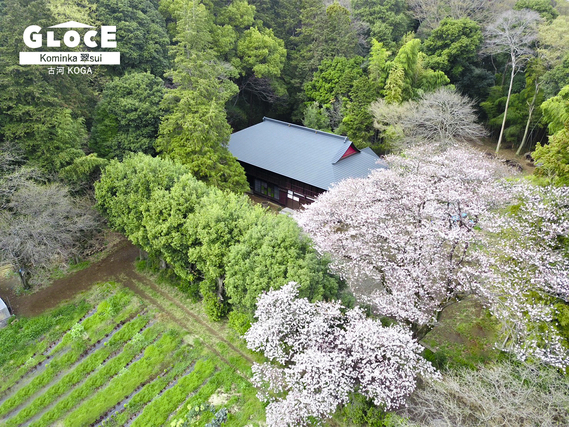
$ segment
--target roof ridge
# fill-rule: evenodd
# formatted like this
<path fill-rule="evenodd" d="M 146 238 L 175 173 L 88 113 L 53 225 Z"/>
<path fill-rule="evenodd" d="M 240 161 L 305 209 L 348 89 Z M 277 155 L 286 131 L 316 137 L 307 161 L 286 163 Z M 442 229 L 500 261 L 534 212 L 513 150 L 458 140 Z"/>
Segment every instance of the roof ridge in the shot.
<path fill-rule="evenodd" d="M 317 134 L 322 134 L 327 136 L 331 136 L 342 139 L 344 143 L 349 141 L 349 140 L 347 136 L 343 136 L 307 127 L 291 123 L 289 123 L 275 119 L 267 117 L 263 117 L 263 121 L 267 120 L 268 121 L 274 122 L 280 124 L 285 125 L 288 127 L 294 127 L 302 130 L 307 131 L 313 132 Z"/>

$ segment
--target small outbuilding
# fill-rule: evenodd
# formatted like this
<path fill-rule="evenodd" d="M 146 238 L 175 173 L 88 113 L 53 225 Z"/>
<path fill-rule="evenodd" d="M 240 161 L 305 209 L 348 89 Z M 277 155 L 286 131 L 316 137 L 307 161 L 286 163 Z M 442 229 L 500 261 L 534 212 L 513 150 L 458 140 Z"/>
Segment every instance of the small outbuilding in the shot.
<path fill-rule="evenodd" d="M 234 155 L 244 168 L 252 191 L 286 207 L 296 209 L 305 204 L 312 203 L 319 194 L 329 189 L 335 183 L 347 178 L 365 177 L 374 169 L 388 167 L 370 148 L 360 150 L 346 137 L 264 117 L 262 122 L 232 134 L 229 143 L 229 150 Z"/>

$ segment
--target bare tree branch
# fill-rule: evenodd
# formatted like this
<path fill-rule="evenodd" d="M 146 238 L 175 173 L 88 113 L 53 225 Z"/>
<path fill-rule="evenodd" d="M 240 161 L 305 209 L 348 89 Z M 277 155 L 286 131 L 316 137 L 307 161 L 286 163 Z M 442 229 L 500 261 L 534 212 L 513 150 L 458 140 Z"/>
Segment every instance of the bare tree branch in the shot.
<path fill-rule="evenodd" d="M 510 10 L 503 13 L 491 24 L 487 26 L 484 32 L 486 40 L 482 52 L 488 55 L 493 55 L 501 53 L 506 53 L 510 54 L 511 72 L 510 81 L 502 125 L 496 149 L 497 153 L 500 148 L 504 132 L 510 98 L 515 75 L 521 68 L 532 56 L 534 52 L 533 48 L 533 44 L 537 39 L 537 25 L 541 18 L 537 12 L 526 9 L 518 11 Z"/>
<path fill-rule="evenodd" d="M 28 280 L 32 273 L 45 269 L 56 263 L 66 263 L 70 257 L 77 256 L 100 224 L 93 207 L 78 203 L 70 197 L 67 188 L 59 184 L 39 185 L 30 181 L 19 182 L 17 190 L 11 196 L 7 208 L 0 213 L 0 261 L 9 262 L 19 273 L 25 287 L 29 287 Z"/>

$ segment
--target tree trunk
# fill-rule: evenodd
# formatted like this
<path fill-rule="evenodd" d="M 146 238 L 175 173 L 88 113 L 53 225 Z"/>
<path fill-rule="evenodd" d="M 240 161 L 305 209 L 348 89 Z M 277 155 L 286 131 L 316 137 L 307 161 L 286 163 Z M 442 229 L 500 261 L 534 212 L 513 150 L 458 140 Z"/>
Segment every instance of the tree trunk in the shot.
<path fill-rule="evenodd" d="M 505 109 L 504 114 L 504 116 L 500 133 L 496 149 L 496 153 L 498 153 L 500 148 L 504 132 L 507 117 L 507 113 L 512 90 L 513 82 L 515 74 L 515 60 L 512 60 L 512 67 L 511 76 L 508 93 Z"/>
<path fill-rule="evenodd" d="M 29 290 L 30 288 L 28 280 L 26 276 L 27 276 L 27 274 L 22 268 L 18 269 L 18 273 L 21 280 L 22 285 L 25 290 Z"/>
<path fill-rule="evenodd" d="M 526 125 L 523 138 L 518 149 L 515 155 L 519 155 L 521 153 L 522 149 L 525 145 L 526 141 L 529 131 L 530 124 L 535 106 L 535 104 L 537 96 L 539 89 L 539 83 L 537 83 L 538 80 L 536 79 L 534 96 L 533 96 L 529 109 L 528 119 Z"/>
<path fill-rule="evenodd" d="M 217 293 L 218 300 L 222 301 L 224 300 L 223 296 L 224 284 L 224 277 L 219 277 L 218 276 L 217 281 L 218 286 Z"/>

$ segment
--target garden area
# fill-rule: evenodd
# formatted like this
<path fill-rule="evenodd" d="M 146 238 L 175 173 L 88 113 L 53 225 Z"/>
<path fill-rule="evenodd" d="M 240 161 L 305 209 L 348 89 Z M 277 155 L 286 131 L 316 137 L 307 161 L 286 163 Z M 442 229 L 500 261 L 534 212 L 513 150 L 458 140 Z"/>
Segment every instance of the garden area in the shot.
<path fill-rule="evenodd" d="M 96 285 L 72 301 L 36 317 L 14 319 L 8 327 L 0 331 L 0 345 L 3 350 L 0 356 L 0 422 L 6 426 L 48 426 L 52 425 L 77 426 L 95 425 L 100 426 L 220 425 L 224 419 L 227 426 L 262 425 L 264 412 L 247 377 L 251 364 L 245 359 L 231 356 L 231 350 L 220 344 L 216 348 L 198 335 L 191 333 L 174 322 L 175 318 L 150 305 L 130 290 L 116 283 L 108 282 Z"/>

